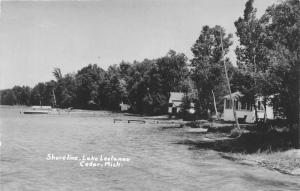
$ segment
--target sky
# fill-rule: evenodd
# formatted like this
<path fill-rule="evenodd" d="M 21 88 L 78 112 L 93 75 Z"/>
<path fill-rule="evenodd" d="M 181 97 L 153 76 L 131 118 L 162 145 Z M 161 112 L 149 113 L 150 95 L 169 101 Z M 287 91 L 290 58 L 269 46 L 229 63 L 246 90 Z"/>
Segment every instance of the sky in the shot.
<path fill-rule="evenodd" d="M 207 25 L 211 26 L 220 25 L 225 28 L 227 33 L 235 33 L 234 22 L 238 17 L 242 16 L 246 0 L 110 0 L 88 1 L 5 1 L 1 1 L 0 25 L 0 89 L 11 88 L 15 85 L 27 85 L 32 87 L 39 82 L 44 82 L 54 79 L 52 72 L 54 67 L 59 67 L 63 74 L 75 72 L 87 65 L 96 63 L 105 70 L 110 65 L 119 64 L 122 60 L 131 62 L 135 60 L 140 61 L 146 58 L 152 59 L 164 56 L 171 49 L 183 53 L 190 59 L 192 58 L 191 47 L 199 36 L 202 26 Z M 258 16 L 262 15 L 267 7 L 273 4 L 277 0 L 255 0 L 254 5 L 258 10 Z M 234 46 L 228 56 L 235 64 Z M 235 45 L 239 42 L 235 36 Z"/>

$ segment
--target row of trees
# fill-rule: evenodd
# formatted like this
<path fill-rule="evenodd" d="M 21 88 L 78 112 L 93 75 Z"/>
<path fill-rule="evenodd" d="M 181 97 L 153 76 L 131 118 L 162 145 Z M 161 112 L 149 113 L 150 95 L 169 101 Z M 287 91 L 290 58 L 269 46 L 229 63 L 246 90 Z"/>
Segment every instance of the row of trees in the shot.
<path fill-rule="evenodd" d="M 270 6 L 266 11 L 264 15 L 259 18 L 256 15 L 256 10 L 253 6 L 253 0 L 248 0 L 245 5 L 243 17 L 238 18 L 234 23 L 236 28 L 236 34 L 239 39 L 239 44 L 236 48 L 237 62 L 237 67 L 233 67 L 229 61 L 222 57 L 223 49 L 226 54 L 231 45 L 232 34 L 226 35 L 224 29 L 219 26 L 212 27 L 204 26 L 199 37 L 191 49 L 193 53 L 194 57 L 191 61 L 191 78 L 195 83 L 198 94 L 198 106 L 197 110 L 202 117 L 207 117 L 207 110 L 216 111 L 221 109 L 222 104 L 218 104 L 219 108 L 214 108 L 214 102 L 222 103 L 222 96 L 229 93 L 226 85 L 224 64 L 221 63 L 225 60 L 228 70 L 228 75 L 230 79 L 230 86 L 233 91 L 240 91 L 245 95 L 247 100 L 253 105 L 257 116 L 257 109 L 255 103 L 255 99 L 259 96 L 263 96 L 265 106 L 270 100 L 277 115 L 286 117 L 289 122 L 294 123 L 298 123 L 299 102 L 298 85 L 299 77 L 300 31 L 300 2 L 297 0 L 287 0 L 278 4 Z"/>
<path fill-rule="evenodd" d="M 235 23 L 240 44 L 236 49 L 238 70 L 239 74 L 235 82 L 240 78 L 246 83 L 236 83 L 237 88 L 241 89 L 253 101 L 258 94 L 266 97 L 273 96 L 272 101 L 274 107 L 278 114 L 286 116 L 289 122 L 298 123 L 298 110 L 299 106 L 298 101 L 298 87 L 300 44 L 300 2 L 297 0 L 287 0 L 279 4 L 269 7 L 261 18 L 256 18 L 256 10 L 253 6 L 253 0 L 248 0 L 245 7 L 244 16 L 238 19 Z"/>
<path fill-rule="evenodd" d="M 56 80 L 38 84 L 33 88 L 16 86 L 10 90 L 1 91 L 1 104 L 48 105 L 55 105 L 62 108 L 73 107 L 87 109 L 103 109 L 118 110 L 120 102 L 131 104 L 133 113 L 158 114 L 166 113 L 168 104 L 169 92 L 174 91 L 188 92 L 195 91 L 192 101 L 196 103 L 196 113 L 199 118 L 208 118 L 208 111 L 222 111 L 222 97 L 229 93 L 225 78 L 224 66 L 227 66 L 230 85 L 233 91 L 240 90 L 255 107 L 255 98 L 259 96 L 272 97 L 272 103 L 278 114 L 287 117 L 290 122 L 298 122 L 298 97 L 299 49 L 300 37 L 299 24 L 300 6 L 298 0 L 287 0 L 269 7 L 263 16 L 257 19 L 256 10 L 253 6 L 253 0 L 248 0 L 245 5 L 244 14 L 234 22 L 239 43 L 235 50 L 237 57 L 237 67 L 233 67 L 229 60 L 223 57 L 223 53 L 227 53 L 232 43 L 232 34 L 227 34 L 221 26 L 210 27 L 204 25 L 198 38 L 191 49 L 193 56 L 189 64 L 186 55 L 170 50 L 166 56 L 156 59 L 146 59 L 141 62 L 134 61 L 133 63 L 123 62 L 117 65 L 110 66 L 106 71 L 95 64 L 91 64 L 74 74 L 62 75 L 60 69 L 56 68 L 53 73 Z"/>
<path fill-rule="evenodd" d="M 106 71 L 95 64 L 91 64 L 81 69 L 75 74 L 70 74 L 62 75 L 60 68 L 55 68 L 53 72 L 55 80 L 44 83 L 39 83 L 33 88 L 16 86 L 11 89 L 2 91 L 1 96 L 1 104 L 16 105 L 14 104 L 27 105 L 52 105 L 58 107 L 65 108 L 72 107 L 84 109 L 101 109 L 118 110 L 121 102 L 132 105 L 132 111 L 137 113 L 152 114 L 159 114 L 166 113 L 168 105 L 168 99 L 170 91 L 188 91 L 188 76 L 189 72 L 187 64 L 187 57 L 183 54 L 171 50 L 163 57 L 151 60 L 145 59 L 144 61 L 131 63 L 126 62 L 122 62 L 118 65 L 110 66 Z"/>

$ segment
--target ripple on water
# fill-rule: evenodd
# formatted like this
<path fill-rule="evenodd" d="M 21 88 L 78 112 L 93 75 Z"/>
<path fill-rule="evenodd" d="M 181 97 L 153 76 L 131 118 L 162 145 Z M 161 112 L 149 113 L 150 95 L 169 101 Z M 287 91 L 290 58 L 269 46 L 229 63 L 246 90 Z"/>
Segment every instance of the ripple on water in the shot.
<path fill-rule="evenodd" d="M 1 126 L 2 142 L 0 164 L 1 190 L 276 190 L 280 189 L 295 190 L 299 187 L 299 178 L 280 174 L 261 168 L 245 166 L 221 158 L 217 152 L 210 150 L 190 148 L 201 138 L 201 134 L 188 132 L 183 128 L 166 128 L 159 124 L 112 123 L 114 117 L 125 119 L 130 118 L 121 114 L 114 114 L 107 112 L 91 112 L 75 113 L 68 115 L 21 116 L 17 110 L 3 111 L 3 107 L 0 113 L 6 112 Z M 49 152 L 58 155 L 70 154 L 75 155 L 99 155 L 128 157 L 132 160 L 120 168 L 81 168 L 77 162 L 63 161 L 50 161 L 44 160 Z"/>

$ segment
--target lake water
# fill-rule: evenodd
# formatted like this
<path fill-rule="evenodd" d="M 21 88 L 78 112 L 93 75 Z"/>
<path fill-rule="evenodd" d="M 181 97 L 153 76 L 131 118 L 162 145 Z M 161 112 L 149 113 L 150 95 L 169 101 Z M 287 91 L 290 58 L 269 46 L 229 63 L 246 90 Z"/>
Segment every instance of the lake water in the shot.
<path fill-rule="evenodd" d="M 0 111 L 1 125 L 0 129 L 1 137 L 0 190 L 86 190 L 196 190 L 252 190 L 300 190 L 300 178 L 282 174 L 262 168 L 246 166 L 221 158 L 218 152 L 211 150 L 203 150 L 195 149 L 188 145 L 176 144 L 183 141 L 198 139 L 203 135 L 191 132 L 186 128 L 164 128 L 164 125 L 145 123 L 147 124 L 127 123 L 121 122 L 113 123 L 114 118 L 128 119 L 129 117 L 122 114 L 114 114 L 107 112 L 82 112 L 58 115 L 28 115 L 20 114 L 20 109 L 16 108 L 2 107 Z M 85 156 L 103 157 L 130 158 L 128 162 L 121 162 L 119 167 L 104 166 L 86 167 L 80 166 Z M 48 160 L 48 154 L 59 157 L 66 155 L 78 157 L 78 160 Z"/>

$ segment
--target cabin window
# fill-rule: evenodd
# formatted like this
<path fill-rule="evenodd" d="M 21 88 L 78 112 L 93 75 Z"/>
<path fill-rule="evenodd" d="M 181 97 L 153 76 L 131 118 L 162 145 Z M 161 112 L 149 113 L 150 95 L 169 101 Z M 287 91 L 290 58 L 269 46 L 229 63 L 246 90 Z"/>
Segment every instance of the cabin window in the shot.
<path fill-rule="evenodd" d="M 246 104 L 247 110 L 253 111 L 252 110 L 252 108 L 250 103 L 248 103 Z"/>
<path fill-rule="evenodd" d="M 239 110 L 239 102 L 238 101 L 234 101 L 235 105 L 234 105 L 236 110 Z"/>
<path fill-rule="evenodd" d="M 256 109 L 260 110 L 264 110 L 263 105 L 261 101 L 258 101 L 258 108 Z"/>
<path fill-rule="evenodd" d="M 231 100 L 226 99 L 226 109 L 231 109 L 231 104 L 232 106 L 231 101 Z"/>
<path fill-rule="evenodd" d="M 241 104 L 241 108 L 242 110 L 246 110 L 247 108 L 247 103 L 244 101 L 242 101 Z"/>

